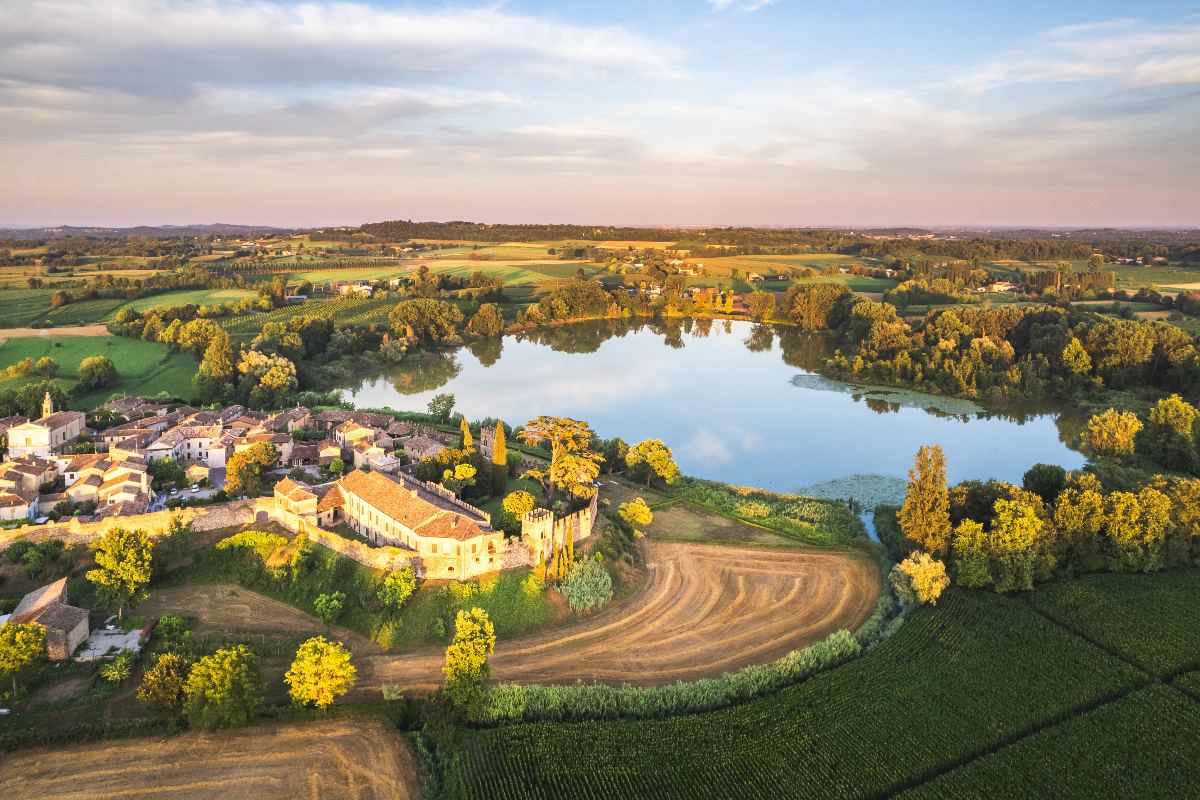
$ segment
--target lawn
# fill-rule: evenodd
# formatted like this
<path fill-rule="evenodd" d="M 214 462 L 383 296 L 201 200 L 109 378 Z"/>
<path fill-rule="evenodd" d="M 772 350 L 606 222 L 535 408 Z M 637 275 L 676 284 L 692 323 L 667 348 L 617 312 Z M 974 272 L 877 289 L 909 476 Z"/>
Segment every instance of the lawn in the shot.
<path fill-rule="evenodd" d="M 0 346 L 0 367 L 5 367 L 27 357 L 37 359 L 47 355 L 60 365 L 60 376 L 56 379 L 68 392 L 78 385 L 74 375 L 83 358 L 98 355 L 106 356 L 114 362 L 118 376 L 117 384 L 74 397 L 73 406 L 89 408 L 102 402 L 115 392 L 149 397 L 164 391 L 172 395 L 190 396 L 197 360 L 191 355 L 170 351 L 164 344 L 120 337 L 58 337 L 52 335 L 44 337 L 24 337 L 7 339 Z M 22 378 L 0 378 L 0 388 L 16 387 L 41 379 L 35 375 Z"/>
<path fill-rule="evenodd" d="M 513 798 L 591 797 L 720 798 L 766 797 L 821 798 L 886 796 L 1133 688 L 1143 678 L 1136 670 L 1038 615 L 1022 602 L 989 594 L 952 591 L 936 607 L 915 610 L 902 630 L 859 659 L 764 698 L 717 712 L 658 721 L 523 725 L 465 732 L 459 757 L 448 763 L 446 777 L 466 797 Z"/>
<path fill-rule="evenodd" d="M 644 529 L 647 536 L 653 539 L 672 539 L 694 541 L 709 541 L 730 544 L 758 544 L 795 547 L 807 545 L 800 540 L 721 515 L 685 501 L 677 501 L 653 510 L 653 522 Z"/>

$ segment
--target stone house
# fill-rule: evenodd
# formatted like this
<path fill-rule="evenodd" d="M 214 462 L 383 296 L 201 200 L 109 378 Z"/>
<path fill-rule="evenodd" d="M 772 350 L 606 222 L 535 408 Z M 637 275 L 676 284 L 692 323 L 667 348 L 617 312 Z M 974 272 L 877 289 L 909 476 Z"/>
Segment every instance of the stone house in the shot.
<path fill-rule="evenodd" d="M 16 624 L 36 623 L 46 628 L 48 655 L 51 660 L 68 660 L 74 652 L 89 636 L 88 610 L 69 605 L 66 577 L 26 594 L 5 622 Z"/>

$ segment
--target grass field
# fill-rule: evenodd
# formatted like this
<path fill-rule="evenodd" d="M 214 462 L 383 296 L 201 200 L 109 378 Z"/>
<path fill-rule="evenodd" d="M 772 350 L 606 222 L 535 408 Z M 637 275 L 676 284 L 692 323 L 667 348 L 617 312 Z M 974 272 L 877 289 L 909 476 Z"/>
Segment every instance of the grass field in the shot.
<path fill-rule="evenodd" d="M 256 296 L 256 292 L 242 289 L 202 289 L 174 291 L 126 301 L 121 307 L 128 307 L 139 311 L 149 308 L 188 305 L 215 305 Z"/>
<path fill-rule="evenodd" d="M 1040 616 L 1021 601 L 988 594 L 952 591 L 934 608 L 917 609 L 899 632 L 862 658 L 773 695 L 719 712 L 652 722 L 523 725 L 468 733 L 461 757 L 449 767 L 449 780 L 463 787 L 463 796 L 496 798 L 611 797 L 699 798 L 787 797 L 794 798 L 884 797 L 936 776 L 1013 741 L 1128 692 L 1146 679 L 1139 671 Z"/>
<path fill-rule="evenodd" d="M 119 337 L 55 336 L 10 338 L 0 344 L 0 367 L 5 367 L 27 357 L 38 358 L 48 355 L 60 365 L 60 376 L 55 380 L 69 391 L 77 385 L 74 375 L 81 361 L 87 357 L 97 355 L 107 356 L 113 361 L 118 373 L 118 380 L 116 385 L 91 392 L 73 399 L 73 405 L 82 408 L 89 408 L 102 402 L 115 391 L 149 397 L 165 391 L 173 395 L 189 396 L 198 361 L 190 355 L 170 351 L 163 344 Z M 41 378 L 30 376 L 23 378 L 0 378 L 0 388 L 17 387 Z"/>

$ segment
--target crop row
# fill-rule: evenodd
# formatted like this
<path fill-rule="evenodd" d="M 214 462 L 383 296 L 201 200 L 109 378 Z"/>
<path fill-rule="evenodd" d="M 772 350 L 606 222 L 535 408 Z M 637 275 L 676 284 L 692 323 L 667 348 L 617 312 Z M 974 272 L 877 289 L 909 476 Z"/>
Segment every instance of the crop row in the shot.
<path fill-rule="evenodd" d="M 477 731 L 470 736 L 448 779 L 470 797 L 658 797 L 665 798 L 786 796 L 800 798 L 862 797 L 889 793 L 1019 735 L 1124 691 L 1141 678 L 1136 670 L 1044 619 L 1020 602 L 994 595 L 949 592 L 936 609 L 916 610 L 900 631 L 863 657 L 776 694 L 721 711 L 660 721 L 521 725 Z"/>
<path fill-rule="evenodd" d="M 1044 730 L 943 775 L 899 796 L 905 800 L 920 800 L 942 798 L 1100 798 L 1173 798 L 1194 797 L 1200 784 L 1200 703 L 1169 687 L 1156 684 Z"/>
<path fill-rule="evenodd" d="M 1180 570 L 1156 575 L 1152 591 L 1147 591 L 1147 578 L 1141 575 L 1113 573 L 1093 575 L 1043 586 L 1028 596 L 1028 601 L 1044 614 L 1157 676 L 1162 676 L 1200 665 L 1200 602 L 1200 570 Z"/>

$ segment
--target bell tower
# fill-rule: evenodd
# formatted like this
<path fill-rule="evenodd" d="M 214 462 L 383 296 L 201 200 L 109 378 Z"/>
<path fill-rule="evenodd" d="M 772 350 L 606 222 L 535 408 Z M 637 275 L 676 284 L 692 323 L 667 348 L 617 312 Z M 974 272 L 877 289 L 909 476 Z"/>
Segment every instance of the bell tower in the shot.
<path fill-rule="evenodd" d="M 50 417 L 54 412 L 54 403 L 48 390 L 45 394 L 42 405 L 42 417 Z"/>

